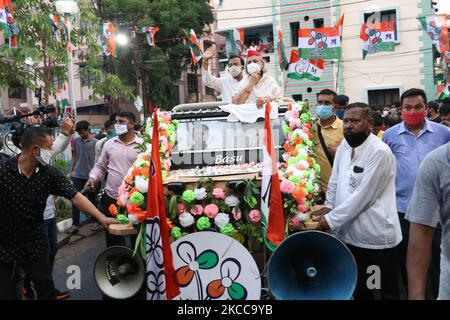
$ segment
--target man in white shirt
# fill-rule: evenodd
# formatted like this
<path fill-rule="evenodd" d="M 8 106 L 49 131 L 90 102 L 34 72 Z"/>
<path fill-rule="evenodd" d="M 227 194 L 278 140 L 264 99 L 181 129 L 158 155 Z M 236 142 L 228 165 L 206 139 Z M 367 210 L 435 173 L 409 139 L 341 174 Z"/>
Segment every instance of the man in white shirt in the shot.
<path fill-rule="evenodd" d="M 207 86 L 221 93 L 222 101 L 231 103 L 233 95 L 235 94 L 238 88 L 241 81 L 248 77 L 246 75 L 244 72 L 244 60 L 240 57 L 235 55 L 231 55 L 228 62 L 228 70 L 231 76 L 232 77 L 226 77 L 220 78 L 213 76 L 209 67 L 209 61 L 215 53 L 215 51 L 212 47 L 208 49 L 203 55 L 202 62 L 203 60 L 202 69 L 202 76 L 206 86 Z"/>
<path fill-rule="evenodd" d="M 314 219 L 320 221 L 320 229 L 329 230 L 348 246 L 355 258 L 358 269 L 358 280 L 354 295 L 354 299 L 399 299 L 399 264 L 398 245 L 402 239 L 401 230 L 396 207 L 395 183 L 396 165 L 395 158 L 387 145 L 371 133 L 373 126 L 373 120 L 371 116 L 371 109 L 365 103 L 352 103 L 346 109 L 343 120 L 345 138 L 337 149 L 331 177 L 329 181 L 324 208 L 314 213 Z"/>

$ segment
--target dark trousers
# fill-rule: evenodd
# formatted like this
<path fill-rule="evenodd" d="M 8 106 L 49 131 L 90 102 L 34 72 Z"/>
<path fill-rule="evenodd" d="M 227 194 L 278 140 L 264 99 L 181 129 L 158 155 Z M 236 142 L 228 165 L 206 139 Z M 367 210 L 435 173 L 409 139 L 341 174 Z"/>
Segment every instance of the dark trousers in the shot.
<path fill-rule="evenodd" d="M 57 229 L 56 218 L 51 218 L 53 219 L 44 220 L 43 227 L 44 233 L 46 237 L 48 242 L 49 262 L 49 267 L 50 273 L 52 273 L 54 265 L 55 258 L 58 250 L 57 239 Z"/>
<path fill-rule="evenodd" d="M 121 236 L 111 235 L 106 229 L 105 231 L 106 243 L 107 247 L 114 246 L 123 246 L 128 247 L 126 243 L 126 236 Z M 112 217 L 112 216 L 109 211 L 109 206 L 112 204 L 117 205 L 117 201 L 114 199 L 110 197 L 105 193 L 104 193 L 101 198 L 100 202 L 100 206 L 99 210 L 105 215 L 108 217 Z M 136 239 L 136 235 L 130 236 L 131 240 L 131 246 L 133 250 L 135 248 L 134 247 Z"/>
<path fill-rule="evenodd" d="M 440 248 L 442 232 L 440 229 L 435 229 L 432 244 L 431 260 L 427 278 L 426 299 L 433 300 L 437 299 L 438 295 L 439 287 L 440 265 L 440 255 L 441 251 Z M 400 252 L 400 279 L 401 293 L 406 299 L 408 294 L 408 284 L 406 264 L 407 250 L 409 238 L 409 229 L 410 225 L 409 221 L 405 219 L 405 214 L 399 212 L 399 219 L 400 221 L 403 239 L 399 246 Z"/>
<path fill-rule="evenodd" d="M 21 285 L 23 277 L 23 273 L 33 282 L 36 293 L 39 300 L 55 300 L 55 293 L 54 286 L 49 267 L 48 255 L 45 254 L 37 260 L 20 263 L 8 263 L 0 262 L 0 300 L 21 300 Z"/>
<path fill-rule="evenodd" d="M 399 261 L 398 246 L 393 248 L 385 249 L 367 249 L 357 247 L 347 244 L 347 245 L 354 257 L 357 265 L 358 275 L 357 285 L 353 296 L 355 300 L 398 300 L 400 296 L 399 291 Z M 368 286 L 371 285 L 376 284 L 376 277 L 380 274 L 379 284 L 380 284 L 379 288 L 374 288 Z M 372 270 L 369 266 L 374 266 L 379 267 Z M 379 274 L 374 270 L 380 270 Z"/>
<path fill-rule="evenodd" d="M 74 177 L 72 177 L 72 182 L 74 186 L 74 187 L 77 191 L 81 191 L 84 187 L 87 181 L 87 179 L 83 179 Z M 72 213 L 73 225 L 79 227 L 80 225 L 80 213 L 79 209 L 75 206 L 72 206 Z"/>

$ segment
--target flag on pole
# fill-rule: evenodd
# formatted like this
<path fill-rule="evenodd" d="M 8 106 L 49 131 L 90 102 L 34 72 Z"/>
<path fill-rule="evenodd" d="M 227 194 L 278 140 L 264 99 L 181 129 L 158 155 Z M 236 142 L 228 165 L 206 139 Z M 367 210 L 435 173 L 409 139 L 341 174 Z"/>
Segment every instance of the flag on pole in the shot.
<path fill-rule="evenodd" d="M 264 239 L 267 246 L 270 250 L 274 250 L 276 246 L 278 246 L 285 237 L 285 229 L 284 214 L 277 167 L 277 163 L 273 141 L 270 120 L 270 114 L 271 106 L 269 102 L 267 102 L 265 107 L 264 143 L 263 152 L 264 157 L 263 160 L 262 179 L 261 200 L 262 221 L 264 230 Z"/>
<path fill-rule="evenodd" d="M 154 119 L 153 124 L 152 145 L 149 182 L 147 198 L 147 208 L 146 235 L 146 247 L 147 271 L 146 275 L 147 291 L 147 300 L 161 300 L 172 299 L 180 294 L 179 286 L 176 280 L 170 243 L 169 234 L 169 227 L 167 223 L 164 191 L 162 179 L 162 172 L 160 155 L 159 150 L 159 129 L 157 111 L 158 111 L 156 106 L 153 112 Z"/>
<path fill-rule="evenodd" d="M 283 35 L 281 31 L 281 29 L 278 33 L 278 38 L 277 49 L 279 66 L 281 70 L 286 70 L 286 69 L 288 66 L 287 57 L 286 59 L 285 51 L 285 47 L 283 41 Z M 298 55 L 298 50 L 296 50 L 297 52 L 297 57 Z"/>
<path fill-rule="evenodd" d="M 59 114 L 65 114 L 69 105 L 68 95 L 66 83 L 62 83 L 61 89 L 58 85 L 55 89 L 56 102 L 56 106 Z"/>
<path fill-rule="evenodd" d="M 341 37 L 341 41 L 342 39 L 343 29 L 344 15 L 342 15 L 338 21 L 336 25 L 336 28 L 338 32 L 340 37 Z"/>
<path fill-rule="evenodd" d="M 183 28 L 182 30 L 188 40 L 190 44 L 190 48 L 192 59 L 195 65 L 202 59 L 202 51 L 195 32 L 193 29 L 185 29 Z"/>
<path fill-rule="evenodd" d="M 445 83 L 442 88 L 439 95 L 438 100 L 443 100 L 450 97 L 450 83 Z"/>
<path fill-rule="evenodd" d="M 14 21 L 14 10 L 10 0 L 0 0 L 0 29 L 4 29 L 6 38 L 9 38 L 9 47 L 17 47 L 17 35 L 20 31 Z"/>
<path fill-rule="evenodd" d="M 443 53 L 450 50 L 448 31 L 447 20 L 447 14 L 441 14 L 437 15 L 432 15 L 418 18 L 423 28 L 427 33 L 430 37 L 438 52 Z"/>
<path fill-rule="evenodd" d="M 234 54 L 240 55 L 242 52 L 245 41 L 244 39 L 245 33 L 244 29 L 232 29 L 234 30 L 229 30 L 228 33 L 230 38 L 231 46 L 231 53 L 236 53 Z"/>
<path fill-rule="evenodd" d="M 324 60 L 316 59 L 300 59 L 298 56 L 298 50 L 293 49 L 291 53 L 290 63 L 288 69 L 288 78 L 301 80 L 306 78 L 312 81 L 319 81 L 323 71 L 324 67 Z"/>
<path fill-rule="evenodd" d="M 361 26 L 360 37 L 362 41 L 362 45 L 363 59 L 366 59 L 367 54 L 371 54 L 383 51 L 395 51 L 395 28 L 394 21 L 384 21 L 386 22 L 377 23 L 369 25 L 365 23 Z"/>
<path fill-rule="evenodd" d="M 157 27 L 143 27 L 142 30 L 142 32 L 146 34 L 147 39 L 149 46 L 153 47 L 155 46 L 155 42 L 154 38 L 155 34 L 159 31 L 159 28 Z"/>
<path fill-rule="evenodd" d="M 49 14 L 50 23 L 52 27 L 54 35 L 56 40 L 59 41 L 61 40 L 60 25 L 60 21 L 58 16 L 53 14 Z"/>
<path fill-rule="evenodd" d="M 311 29 L 299 29 L 299 56 L 308 59 L 341 59 L 341 38 L 339 32 L 340 28 L 334 27 Z"/>
<path fill-rule="evenodd" d="M 106 56 L 112 55 L 114 57 L 116 56 L 115 49 L 115 28 L 112 22 L 105 22 L 107 23 L 103 23 L 102 28 L 101 39 L 102 47 L 103 51 Z"/>

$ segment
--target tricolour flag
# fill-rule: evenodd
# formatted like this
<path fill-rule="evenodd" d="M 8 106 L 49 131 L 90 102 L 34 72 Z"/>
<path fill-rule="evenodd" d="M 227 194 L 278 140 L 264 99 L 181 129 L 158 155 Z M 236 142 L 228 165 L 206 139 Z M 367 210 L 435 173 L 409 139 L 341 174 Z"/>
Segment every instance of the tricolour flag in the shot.
<path fill-rule="evenodd" d="M 114 57 L 116 56 L 115 51 L 115 28 L 112 22 L 105 22 L 107 23 L 103 23 L 102 28 L 101 39 L 103 51 L 106 56 L 112 55 Z"/>
<path fill-rule="evenodd" d="M 277 165 L 277 160 L 275 154 L 274 146 L 270 121 L 270 116 L 271 106 L 269 102 L 265 105 L 264 145 L 263 150 L 262 186 L 261 193 L 261 202 L 262 220 L 264 231 L 264 239 L 268 248 L 273 251 L 284 239 L 285 235 L 285 229 L 284 214 Z"/>
<path fill-rule="evenodd" d="M 316 59 L 300 59 L 298 56 L 298 50 L 293 49 L 291 53 L 290 63 L 288 69 L 288 78 L 301 80 L 306 78 L 315 81 L 319 81 L 324 68 L 324 60 Z"/>
<path fill-rule="evenodd" d="M 344 17 L 344 16 L 343 14 L 338 21 L 336 25 L 336 28 L 342 40 L 343 29 Z"/>
<path fill-rule="evenodd" d="M 60 21 L 58 16 L 53 14 L 49 14 L 50 23 L 52 27 L 54 35 L 56 40 L 59 41 L 61 40 L 60 25 Z"/>
<path fill-rule="evenodd" d="M 231 45 L 231 53 L 238 54 L 239 56 L 242 52 L 245 41 L 244 38 L 245 34 L 244 29 L 234 29 L 228 31 L 229 36 Z"/>
<path fill-rule="evenodd" d="M 287 61 L 287 59 L 285 53 L 285 47 L 283 41 L 283 35 L 281 31 L 279 31 L 278 34 L 278 38 L 277 49 L 279 66 L 281 70 L 286 70 L 289 64 Z M 297 52 L 297 57 L 298 55 L 298 50 L 296 50 Z"/>
<path fill-rule="evenodd" d="M 439 95 L 438 100 L 443 100 L 450 97 L 450 83 L 445 83 Z"/>
<path fill-rule="evenodd" d="M 189 41 L 190 45 L 191 56 L 193 61 L 195 65 L 202 59 L 202 51 L 195 32 L 194 29 L 182 29 L 186 37 Z"/>
<path fill-rule="evenodd" d="M 420 17 L 419 19 L 424 29 L 430 37 L 438 52 L 443 53 L 450 50 L 448 31 L 447 20 L 447 14 L 440 14 L 438 15 L 432 15 L 424 17 Z"/>
<path fill-rule="evenodd" d="M 62 87 L 56 87 L 55 89 L 56 101 L 56 105 L 59 114 L 65 114 L 67 113 L 67 109 L 69 106 L 68 94 L 67 89 L 66 83 L 63 83 Z"/>
<path fill-rule="evenodd" d="M 176 280 L 170 243 L 169 234 L 169 227 L 167 221 L 166 214 L 164 190 L 162 179 L 162 170 L 159 149 L 159 127 L 156 107 L 153 112 L 154 121 L 153 124 L 152 145 L 150 171 L 147 201 L 147 208 L 146 235 L 146 259 L 147 271 L 146 275 L 147 295 L 147 300 L 161 300 L 172 299 L 180 294 L 179 286 Z"/>
<path fill-rule="evenodd" d="M 17 47 L 17 34 L 20 32 L 14 21 L 14 10 L 10 0 L 0 0 L 0 29 L 3 29 L 5 32 L 5 37 L 9 39 L 9 47 Z"/>
<path fill-rule="evenodd" d="M 334 27 L 311 29 L 299 29 L 299 56 L 308 59 L 341 59 L 341 40 L 338 27 Z"/>
<path fill-rule="evenodd" d="M 159 31 L 159 28 L 157 27 L 143 27 L 142 30 L 142 32 L 146 34 L 148 45 L 149 43 L 149 46 L 153 47 L 155 46 L 155 42 L 154 38 L 155 34 Z"/>
<path fill-rule="evenodd" d="M 367 25 L 369 24 L 363 24 L 360 33 L 360 37 L 362 41 L 362 45 L 363 59 L 366 59 L 367 54 L 371 54 L 383 51 L 395 51 L 395 26 L 394 21 L 386 21 L 384 22 L 378 23 Z"/>

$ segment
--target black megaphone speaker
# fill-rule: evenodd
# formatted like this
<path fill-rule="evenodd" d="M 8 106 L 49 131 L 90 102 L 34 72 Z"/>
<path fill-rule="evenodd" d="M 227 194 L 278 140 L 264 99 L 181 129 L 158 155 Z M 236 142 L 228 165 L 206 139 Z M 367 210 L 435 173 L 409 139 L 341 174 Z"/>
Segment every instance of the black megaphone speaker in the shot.
<path fill-rule="evenodd" d="M 114 299 L 125 299 L 133 297 L 141 288 L 145 280 L 145 266 L 140 256 L 138 255 L 133 256 L 133 251 L 126 247 L 118 246 L 114 246 L 108 248 L 99 255 L 94 265 L 94 278 L 98 287 L 105 295 Z"/>
<path fill-rule="evenodd" d="M 268 263 L 268 283 L 270 291 L 276 299 L 283 300 L 346 300 L 351 299 L 357 283 L 357 266 L 353 256 L 345 244 L 332 235 L 319 231 L 303 231 L 294 234 L 285 239 L 274 251 Z"/>

